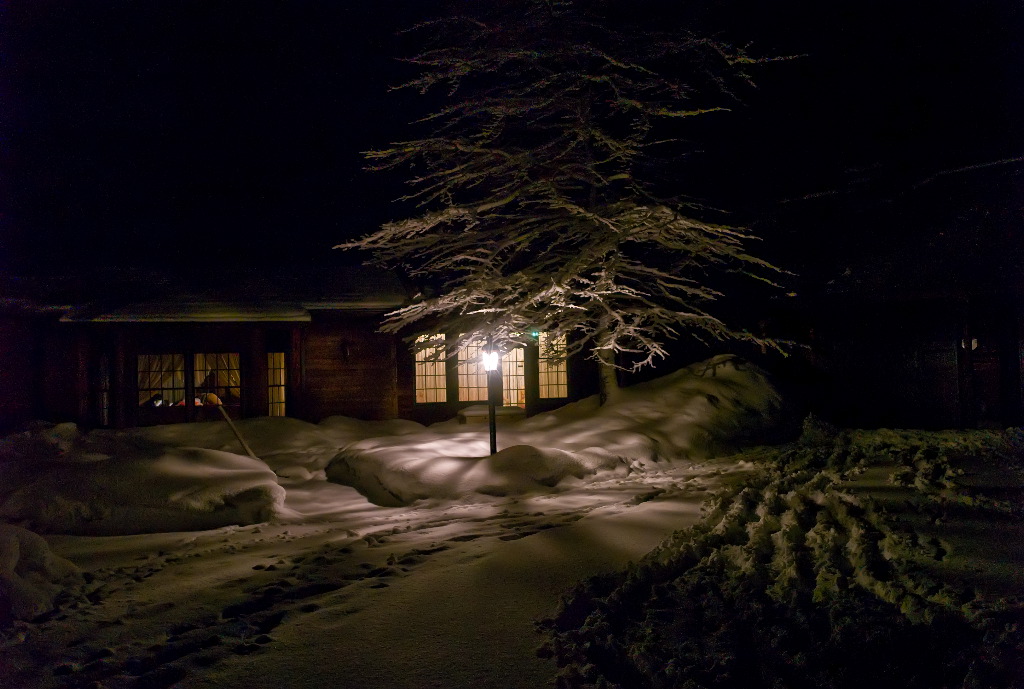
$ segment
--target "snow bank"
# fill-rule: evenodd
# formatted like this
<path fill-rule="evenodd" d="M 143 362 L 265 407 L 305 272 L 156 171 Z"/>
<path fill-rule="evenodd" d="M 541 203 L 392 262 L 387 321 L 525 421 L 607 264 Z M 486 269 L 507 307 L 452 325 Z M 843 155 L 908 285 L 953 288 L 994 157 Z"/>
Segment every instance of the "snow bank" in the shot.
<path fill-rule="evenodd" d="M 648 382 L 620 390 L 613 401 L 601 407 L 591 405 L 571 406 L 550 415 L 538 415 L 524 424 L 523 430 L 557 429 L 566 449 L 598 448 L 642 462 L 707 457 L 734 451 L 737 447 L 761 440 L 781 422 L 782 399 L 761 369 L 734 355 L 719 355 Z"/>
<path fill-rule="evenodd" d="M 257 457 L 281 477 L 306 479 L 315 478 L 323 479 L 323 470 L 337 453 L 338 448 L 360 439 L 372 436 L 397 436 L 423 429 L 422 425 L 411 421 L 399 420 L 370 422 L 344 417 L 331 417 L 317 424 L 285 417 L 263 418 L 236 420 L 235 425 Z M 135 429 L 123 433 L 135 439 L 138 444 L 176 447 L 188 446 L 241 454 L 245 452 L 226 422 L 215 422 L 176 424 Z"/>
<path fill-rule="evenodd" d="M 96 432 L 86 436 L 78 433 L 73 424 L 62 424 L 55 427 L 6 439 L 0 447 L 0 477 L 5 491 L 0 496 L 0 519 L 40 532 L 103 535 L 205 529 L 267 521 L 283 504 L 285 490 L 278 485 L 276 475 L 261 461 L 223 451 L 192 447 L 165 447 L 143 433 Z"/>
<path fill-rule="evenodd" d="M 82 586 L 84 582 L 81 572 L 75 565 L 51 552 L 45 540 L 32 532 L 15 526 L 0 524 L 0 625 L 9 620 L 28 620 L 53 610 L 56 599 L 65 591 L 73 591 Z"/>
<path fill-rule="evenodd" d="M 103 535 L 196 530 L 264 522 L 284 512 L 285 489 L 278 484 L 279 478 L 290 482 L 326 479 L 324 469 L 342 447 L 375 434 L 398 438 L 425 428 L 411 421 L 368 422 L 334 416 L 317 425 L 291 418 L 260 418 L 237 421 L 235 425 L 259 459 L 247 457 L 232 430 L 223 422 L 176 424 L 118 431 L 98 430 L 83 435 L 74 423 L 47 425 L 0 440 L 0 520 L 18 523 L 39 532 Z"/>
<path fill-rule="evenodd" d="M 514 424 L 505 425 L 498 432 L 500 452 L 489 457 L 489 439 L 486 425 L 459 425 L 449 421 L 420 431 L 408 427 L 402 436 L 366 438 L 345 447 L 326 468 L 327 479 L 352 486 L 378 505 L 398 506 L 429 498 L 445 499 L 471 492 L 493 495 L 512 495 L 551 490 L 569 479 L 581 479 L 601 472 L 642 470 L 656 462 L 709 457 L 732 449 L 738 444 L 756 439 L 779 423 L 781 399 L 762 371 L 737 357 L 722 354 L 655 380 L 623 390 L 614 401 L 600 407 L 593 398 Z"/>
<path fill-rule="evenodd" d="M 221 421 L 81 434 L 74 424 L 47 426 L 0 440 L 0 519 L 41 532 L 101 535 L 197 530 L 256 523 L 292 514 L 284 508 L 285 486 L 326 479 L 352 487 L 377 505 L 398 506 L 424 499 L 449 499 L 472 493 L 501 496 L 545 492 L 601 472 L 642 470 L 656 461 L 710 457 L 775 425 L 781 401 L 763 373 L 736 357 L 720 356 L 621 392 L 616 401 L 601 407 L 591 398 L 518 423 L 503 424 L 499 434 L 500 452 L 490 457 L 487 425 L 447 422 L 427 428 L 411 421 L 366 422 L 337 416 L 316 424 L 283 417 L 240 420 L 236 425 L 258 459 L 247 457 L 231 429 Z"/>

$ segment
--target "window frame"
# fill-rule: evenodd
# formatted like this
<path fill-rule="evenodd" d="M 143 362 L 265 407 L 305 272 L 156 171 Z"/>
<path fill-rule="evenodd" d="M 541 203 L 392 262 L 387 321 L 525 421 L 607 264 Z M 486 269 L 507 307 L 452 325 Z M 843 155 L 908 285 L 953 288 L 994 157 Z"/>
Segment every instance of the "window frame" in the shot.
<path fill-rule="evenodd" d="M 481 357 L 485 344 L 470 337 L 444 333 L 417 335 L 416 344 L 432 341 L 434 345 L 427 348 L 413 347 L 413 402 L 415 407 L 448 403 L 461 407 L 476 403 L 487 403 L 487 380 Z M 544 355 L 546 340 L 545 333 L 534 333 L 535 345 L 519 346 L 503 354 L 501 359 L 502 405 L 527 408 L 534 401 L 569 400 L 568 371 L 568 358 L 564 355 Z M 565 338 L 562 336 L 560 350 L 565 352 Z M 466 344 L 455 346 L 460 340 Z"/>
<path fill-rule="evenodd" d="M 242 406 L 242 373 L 240 352 L 204 352 L 194 351 L 192 355 L 193 396 L 195 406 L 217 406 L 206 397 L 212 394 L 226 410 L 235 409 L 240 410 Z M 203 405 L 195 404 L 195 400 L 200 400 Z M 205 372 L 200 378 L 200 369 Z"/>
<path fill-rule="evenodd" d="M 421 348 L 417 346 L 413 351 L 414 357 L 413 383 L 414 387 L 414 403 L 418 405 L 443 404 L 448 402 L 449 392 L 446 339 L 441 333 L 430 335 L 421 335 L 416 338 L 416 343 L 433 342 L 441 342 Z"/>
<path fill-rule="evenodd" d="M 171 352 L 169 353 L 139 353 L 136 357 L 136 381 L 137 403 L 138 407 L 147 407 L 176 406 L 188 398 L 188 372 L 186 366 L 188 356 L 181 352 Z M 150 382 L 144 386 L 139 384 L 144 374 L 149 378 L 156 376 L 160 379 L 156 384 Z M 164 379 L 166 375 L 171 375 L 171 385 L 165 384 Z M 160 404 L 154 403 L 158 395 Z"/>
<path fill-rule="evenodd" d="M 267 416 L 272 417 L 283 417 L 287 415 L 288 385 L 288 362 L 287 353 L 283 351 L 267 351 L 266 355 L 267 361 Z"/>
<path fill-rule="evenodd" d="M 458 402 L 486 402 L 488 398 L 488 386 L 487 373 L 483 367 L 482 355 L 485 345 L 478 342 L 469 342 L 459 347 L 455 355 L 457 376 L 456 393 Z"/>
<path fill-rule="evenodd" d="M 237 374 L 238 382 L 222 385 L 218 389 L 236 392 L 225 400 L 215 391 L 224 411 L 234 418 L 240 418 L 245 407 L 245 384 L 243 380 L 243 357 L 241 352 L 209 352 L 205 349 L 182 348 L 171 351 L 140 351 L 135 354 L 135 371 L 134 384 L 137 404 L 136 409 L 136 423 L 140 425 L 191 422 L 214 418 L 202 410 L 217 406 L 204 400 L 199 397 L 209 391 L 196 376 L 201 368 L 197 365 L 200 357 L 228 357 L 229 366 L 216 366 L 204 369 L 203 380 L 212 372 L 216 372 L 219 380 L 225 372 L 229 380 L 232 371 Z M 169 360 L 175 363 L 173 373 L 176 383 L 183 379 L 181 388 L 177 385 L 157 387 L 140 385 L 140 374 L 145 370 L 151 375 L 159 373 L 164 369 L 140 368 L 144 359 L 152 361 L 154 357 L 161 362 Z M 172 390 L 181 394 L 181 400 L 176 393 L 170 401 L 163 395 L 162 390 Z M 159 406 L 149 402 L 155 393 L 161 394 L 163 400 Z M 235 368 L 230 367 L 231 356 L 237 364 Z M 179 369 L 175 360 L 181 361 L 182 365 Z M 215 418 L 221 418 L 218 412 Z"/>
<path fill-rule="evenodd" d="M 557 399 L 568 399 L 568 360 L 566 355 L 567 341 L 564 335 L 558 338 L 554 344 L 548 343 L 549 333 L 539 332 L 538 337 L 538 368 L 537 372 L 538 398 L 546 400 Z M 551 394 L 553 387 L 555 392 L 559 392 L 564 394 Z M 561 355 L 551 355 L 557 351 L 561 351 Z"/>

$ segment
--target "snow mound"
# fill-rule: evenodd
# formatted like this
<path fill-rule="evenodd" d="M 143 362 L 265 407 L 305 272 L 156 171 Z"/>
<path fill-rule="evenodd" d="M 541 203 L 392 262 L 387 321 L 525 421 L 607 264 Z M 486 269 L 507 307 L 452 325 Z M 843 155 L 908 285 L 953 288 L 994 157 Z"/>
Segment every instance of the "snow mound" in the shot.
<path fill-rule="evenodd" d="M 397 435 L 423 429 L 423 425 L 409 421 L 368 422 L 346 417 L 331 417 L 318 424 L 285 417 L 263 417 L 236 421 L 235 425 L 256 456 L 280 476 L 305 478 L 316 477 L 326 466 L 341 447 L 369 435 Z M 241 454 L 246 454 L 233 432 L 223 421 L 186 424 L 174 424 L 134 429 L 127 432 L 139 444 L 175 447 L 188 446 Z"/>
<path fill-rule="evenodd" d="M 101 535 L 197 530 L 263 522 L 284 513 L 285 490 L 277 481 L 298 482 L 325 479 L 324 469 L 344 446 L 373 435 L 396 437 L 425 429 L 421 424 L 409 421 L 366 422 L 344 417 L 332 417 L 317 425 L 291 418 L 263 418 L 236 421 L 237 429 L 259 459 L 248 458 L 233 431 L 225 422 L 177 424 L 122 430 L 96 430 L 83 435 L 74 423 L 41 424 L 29 431 L 0 439 L 0 520 L 22 524 L 38 532 Z"/>
<path fill-rule="evenodd" d="M 273 472 L 261 461 L 227 452 L 194 447 L 164 447 L 138 433 L 99 432 L 83 436 L 69 424 L 60 424 L 59 442 L 53 442 L 54 428 L 9 439 L 0 450 L 0 475 L 4 488 L 0 498 L 0 519 L 40 532 L 99 535 L 128 534 L 215 528 L 235 524 L 251 524 L 268 520 L 282 508 L 285 494 Z"/>
<path fill-rule="evenodd" d="M 36 534 L 15 526 L 0 524 L 0 625 L 11 620 L 29 620 L 53 610 L 57 598 L 64 592 L 79 589 L 85 584 L 80 570 L 72 563 L 52 553 L 46 541 Z"/>
<path fill-rule="evenodd" d="M 407 505 L 422 499 L 453 499 L 470 493 L 506 496 L 561 490 L 567 483 L 604 473 L 639 471 L 657 462 L 708 457 L 726 452 L 759 436 L 778 422 L 782 403 L 762 371 L 738 358 L 721 355 L 647 383 L 624 390 L 603 407 L 591 398 L 518 423 L 503 424 L 498 434 L 501 451 L 490 457 L 487 425 L 446 422 L 428 428 L 410 421 L 369 422 L 335 416 L 316 424 L 288 418 L 258 418 L 239 421 L 236 426 L 258 459 L 247 456 L 231 428 L 224 422 L 180 424 L 116 431 L 99 430 L 83 435 L 74 424 L 48 425 L 0 440 L 0 519 L 44 533 L 104 535 L 200 530 L 295 517 L 284 505 L 286 492 L 281 482 L 297 491 L 303 482 L 328 480 L 353 487 L 376 505 Z"/>
<path fill-rule="evenodd" d="M 481 449 L 486 453 L 488 440 L 479 441 L 479 430 L 460 433 L 449 433 L 444 441 L 429 433 L 409 440 L 420 445 L 420 453 L 414 454 L 411 448 L 377 444 L 376 452 L 371 448 L 373 441 L 359 442 L 342 452 L 326 471 L 328 480 L 354 487 L 375 504 L 392 507 L 406 505 L 425 499 L 451 499 L 472 492 L 495 496 L 519 495 L 546 491 L 571 478 L 580 479 L 624 465 L 620 458 L 594 448 L 589 452 L 576 453 L 554 448 L 541 448 L 529 445 L 517 445 L 506 448 L 491 456 L 453 456 L 451 451 Z"/>
<path fill-rule="evenodd" d="M 780 423 L 782 400 L 763 372 L 738 357 L 723 354 L 649 382 L 620 391 L 615 400 L 601 407 L 592 398 L 499 429 L 498 438 L 502 450 L 490 457 L 487 426 L 441 423 L 426 429 L 406 428 L 404 435 L 368 438 L 351 443 L 335 456 L 325 470 L 328 480 L 354 487 L 375 504 L 390 506 L 406 505 L 421 499 L 448 499 L 472 492 L 490 495 L 515 495 L 553 490 L 568 480 L 579 479 L 605 472 L 642 470 L 657 462 L 704 458 L 732 451 L 740 445 L 756 441 Z"/>

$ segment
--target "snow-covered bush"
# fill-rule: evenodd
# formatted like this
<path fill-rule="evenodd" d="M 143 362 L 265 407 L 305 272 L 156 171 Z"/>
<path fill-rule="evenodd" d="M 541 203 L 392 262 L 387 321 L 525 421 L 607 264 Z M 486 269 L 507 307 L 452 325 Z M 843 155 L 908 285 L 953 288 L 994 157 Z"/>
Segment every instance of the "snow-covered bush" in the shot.
<path fill-rule="evenodd" d="M 832 441 L 803 442 L 749 453 L 762 471 L 743 486 L 723 489 L 708 502 L 702 522 L 676 534 L 628 572 L 591 581 L 569 594 L 554 617 L 540 624 L 548 639 L 541 652 L 555 657 L 561 667 L 558 686 L 564 688 L 718 688 L 931 689 L 935 687 L 1015 688 L 1014 662 L 1024 648 L 1024 609 L 1019 602 L 974 600 L 971 592 L 935 579 L 918 563 L 942 558 L 937 545 L 919 539 L 873 500 L 849 491 L 850 480 L 869 466 L 901 464 L 923 479 L 906 484 L 928 506 L 936 491 L 967 490 L 949 479 L 957 472 L 935 471 L 936 459 L 969 452 L 990 457 L 1006 444 L 998 435 L 855 431 L 835 434 Z"/>
<path fill-rule="evenodd" d="M 808 414 L 803 420 L 801 428 L 800 442 L 806 445 L 816 446 L 819 445 L 831 445 L 836 437 L 840 434 L 840 429 L 828 422 L 812 414 Z"/>
<path fill-rule="evenodd" d="M 54 609 L 55 601 L 61 596 L 71 594 L 85 584 L 80 570 L 70 562 L 52 553 L 46 541 L 36 534 L 16 526 L 0 524 L 0 626 L 12 620 L 29 620 Z"/>

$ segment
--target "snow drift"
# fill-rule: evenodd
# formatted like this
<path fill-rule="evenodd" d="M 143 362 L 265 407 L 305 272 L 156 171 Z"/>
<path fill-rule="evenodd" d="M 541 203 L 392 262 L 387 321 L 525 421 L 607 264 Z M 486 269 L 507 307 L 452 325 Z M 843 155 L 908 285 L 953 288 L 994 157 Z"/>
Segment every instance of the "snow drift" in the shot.
<path fill-rule="evenodd" d="M 441 423 L 417 433 L 413 428 L 401 437 L 376 437 L 354 442 L 342 450 L 326 468 L 327 479 L 355 487 L 372 502 L 393 507 L 431 498 L 451 498 L 471 492 L 493 495 L 513 495 L 554 489 L 565 482 L 605 472 L 643 470 L 656 462 L 705 458 L 726 452 L 742 442 L 757 440 L 779 424 L 782 399 L 761 370 L 736 356 L 721 355 L 651 381 L 622 390 L 615 401 L 599 407 L 594 397 L 499 429 L 499 453 L 489 457 L 487 426 Z"/>
<path fill-rule="evenodd" d="M 409 421 L 366 422 L 337 416 L 316 424 L 285 418 L 246 419 L 236 424 L 259 460 L 244 455 L 232 431 L 222 421 L 82 434 L 74 424 L 51 426 L 5 438 L 0 444 L 0 519 L 43 533 L 102 535 L 199 530 L 297 517 L 284 504 L 287 489 L 296 490 L 304 483 L 327 480 L 352 487 L 376 505 L 399 506 L 426 499 L 454 499 L 467 494 L 510 496 L 558 490 L 599 473 L 641 471 L 656 462 L 707 457 L 725 452 L 737 442 L 752 440 L 777 424 L 782 406 L 778 395 L 761 370 L 733 356 L 720 356 L 622 391 L 615 402 L 600 407 L 593 398 L 520 422 L 503 425 L 499 434 L 500 452 L 490 457 L 486 424 L 458 425 L 454 420 L 428 427 Z"/>
<path fill-rule="evenodd" d="M 28 433 L 6 439 L 0 449 L 0 477 L 7 493 L 0 497 L 0 519 L 38 532 L 101 535 L 208 529 L 226 525 L 259 523 L 272 517 L 283 503 L 284 493 L 273 471 L 261 461 L 228 452 L 195 447 L 170 447 L 161 445 L 141 432 L 80 434 L 74 424 L 63 424 L 39 433 Z"/>

